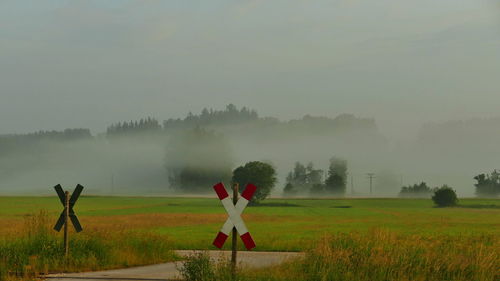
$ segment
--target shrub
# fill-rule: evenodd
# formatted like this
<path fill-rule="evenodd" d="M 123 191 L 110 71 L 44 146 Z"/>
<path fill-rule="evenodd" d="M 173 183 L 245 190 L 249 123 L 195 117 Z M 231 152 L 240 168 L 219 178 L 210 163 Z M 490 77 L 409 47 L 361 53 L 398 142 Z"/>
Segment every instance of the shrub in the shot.
<path fill-rule="evenodd" d="M 214 267 L 212 262 L 209 256 L 206 252 L 201 252 L 188 256 L 187 260 L 183 264 L 183 265 L 179 270 L 183 278 L 187 281 L 216 281 L 215 276 Z"/>
<path fill-rule="evenodd" d="M 187 257 L 186 261 L 184 262 L 182 266 L 179 270 L 184 280 L 189 281 L 211 281 L 232 280 L 237 281 L 239 278 L 233 278 L 232 273 L 232 267 L 230 262 L 226 259 L 221 256 L 218 261 L 213 261 L 207 252 L 199 252 Z"/>
<path fill-rule="evenodd" d="M 429 198 L 432 194 L 433 189 L 429 188 L 425 182 L 421 182 L 420 184 L 414 184 L 412 187 L 411 185 L 407 186 L 403 186 L 399 194 L 399 197 L 407 198 L 411 197 L 418 198 Z"/>
<path fill-rule="evenodd" d="M 456 193 L 453 189 L 445 185 L 435 191 L 433 197 L 432 195 L 432 199 L 437 206 L 442 207 L 454 206 L 457 204 L 458 200 Z"/>

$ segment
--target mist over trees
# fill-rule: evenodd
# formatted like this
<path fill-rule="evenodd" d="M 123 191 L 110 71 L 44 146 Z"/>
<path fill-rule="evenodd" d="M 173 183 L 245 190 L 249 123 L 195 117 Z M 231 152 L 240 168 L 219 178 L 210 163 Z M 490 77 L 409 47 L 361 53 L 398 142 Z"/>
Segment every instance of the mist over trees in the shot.
<path fill-rule="evenodd" d="M 490 174 L 480 174 L 473 178 L 478 182 L 475 184 L 476 190 L 476 195 L 479 197 L 498 197 L 500 194 L 500 173 L 495 170 Z"/>
<path fill-rule="evenodd" d="M 482 171 L 491 171 L 498 166 L 500 119 L 486 119 L 430 124 L 423 127 L 414 142 L 394 143 L 382 135 L 373 119 L 357 117 L 351 114 L 340 114 L 333 118 L 310 115 L 283 121 L 277 118 L 260 116 L 255 110 L 244 107 L 240 108 L 230 104 L 221 110 L 206 108 L 181 118 L 164 120 L 148 117 L 137 120 L 113 122 L 105 132 L 94 134 L 88 129 L 69 129 L 58 131 L 43 131 L 27 134 L 0 135 L 0 191 L 6 194 L 41 190 L 56 183 L 67 184 L 84 183 L 90 192 L 98 194 L 164 194 L 168 192 L 199 192 L 197 185 L 210 186 L 213 180 L 230 182 L 232 170 L 239 165 L 256 160 L 273 162 L 281 187 L 273 193 L 294 196 L 345 194 L 347 175 L 340 164 L 333 168 L 326 155 L 343 155 L 349 163 L 349 176 L 354 178 L 353 188 L 359 196 L 368 194 L 367 172 L 378 170 L 374 188 L 375 195 L 395 196 L 400 192 L 403 173 L 407 182 L 418 182 L 424 180 L 434 186 L 449 183 L 462 194 L 484 197 L 496 196 L 495 173 L 472 179 Z M 215 166 L 224 171 L 211 178 L 206 175 Z M 197 153 L 213 158 L 213 161 L 193 160 Z M 202 135 L 199 142 L 188 136 L 197 130 Z M 215 153 L 201 151 L 205 140 Z M 221 143 L 215 145 L 214 134 L 221 138 Z M 193 147 L 201 147 L 192 150 L 186 149 L 188 142 Z"/>
<path fill-rule="evenodd" d="M 286 184 L 284 188 L 284 196 L 306 195 L 313 196 L 329 195 L 338 196 L 343 196 L 346 190 L 347 176 L 347 161 L 343 159 L 335 157 L 331 157 L 327 177 L 323 180 L 325 172 L 323 170 L 314 168 L 314 164 L 311 162 L 306 166 L 299 162 L 296 162 L 293 170 L 289 172 L 286 178 Z"/>
<path fill-rule="evenodd" d="M 323 177 L 324 171 L 320 169 L 315 169 L 313 163 L 309 162 L 307 166 L 304 166 L 301 162 L 296 162 L 293 171 L 289 172 L 286 178 L 286 185 L 284 189 L 284 193 L 286 196 L 290 196 L 299 194 L 304 195 L 310 192 L 312 187 L 316 185 L 323 185 Z"/>
<path fill-rule="evenodd" d="M 167 145 L 165 159 L 165 167 L 167 171 L 170 186 L 181 191 L 191 193 L 207 193 L 211 191 L 211 187 L 214 183 L 221 182 L 228 182 L 231 178 L 231 171 L 233 163 L 232 153 L 229 145 L 222 135 L 200 128 L 196 128 L 179 134 L 172 137 Z"/>
<path fill-rule="evenodd" d="M 422 126 L 421 130 L 418 133 L 417 139 L 419 143 L 423 145 L 428 144 L 438 147 L 447 147 L 451 148 L 458 147 L 462 147 L 485 145 L 489 148 L 495 147 L 500 141 L 500 134 L 497 133 L 500 126 L 500 117 L 495 118 L 483 119 L 478 118 L 466 120 L 456 120 L 439 123 L 428 123 Z"/>
<path fill-rule="evenodd" d="M 328 171 L 328 175 L 325 181 L 325 192 L 336 195 L 344 195 L 346 190 L 347 176 L 347 161 L 343 159 L 332 157 L 330 160 L 330 165 Z"/>
<path fill-rule="evenodd" d="M 14 190 L 27 190 L 34 187 L 43 185 L 47 178 L 52 175 L 57 174 L 57 170 L 66 168 L 70 165 L 76 168 L 81 166 L 81 159 L 75 156 L 80 154 L 81 150 L 90 151 L 95 144 L 94 138 L 91 134 L 89 129 L 66 129 L 62 131 L 41 131 L 27 134 L 9 135 L 0 136 L 0 191 L 8 188 L 11 193 Z"/>

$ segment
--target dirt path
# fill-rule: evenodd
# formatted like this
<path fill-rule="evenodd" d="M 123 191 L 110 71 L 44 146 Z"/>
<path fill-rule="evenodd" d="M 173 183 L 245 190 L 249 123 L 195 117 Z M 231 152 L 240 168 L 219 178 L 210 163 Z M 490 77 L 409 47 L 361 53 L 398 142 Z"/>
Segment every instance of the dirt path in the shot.
<path fill-rule="evenodd" d="M 147 281 L 156 281 L 179 280 L 180 276 L 178 269 L 182 264 L 182 262 L 172 262 L 168 263 L 114 270 L 81 273 L 59 274 L 54 274 L 46 276 L 46 280 L 51 281 L 107 281 L 138 281 L 142 280 Z M 295 257 L 301 256 L 301 253 L 279 252 L 238 252 L 238 263 L 243 266 L 248 267 L 264 267 L 278 264 Z M 207 251 L 213 260 L 217 260 L 223 257 L 229 259 L 231 254 L 229 251 Z M 176 251 L 176 253 L 182 256 L 187 256 L 196 252 L 194 251 Z"/>

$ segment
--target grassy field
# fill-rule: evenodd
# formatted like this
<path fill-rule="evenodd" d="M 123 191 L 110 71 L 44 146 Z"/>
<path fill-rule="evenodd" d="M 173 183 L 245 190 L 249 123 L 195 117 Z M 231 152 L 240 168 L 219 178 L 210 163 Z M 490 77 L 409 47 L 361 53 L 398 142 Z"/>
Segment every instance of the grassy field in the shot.
<path fill-rule="evenodd" d="M 500 200 L 470 199 L 462 199 L 458 208 L 434 208 L 431 200 L 421 199 L 329 199 L 321 200 L 299 199 L 272 199 L 264 201 L 263 206 L 247 207 L 243 216 L 257 244 L 257 250 L 302 250 L 309 249 L 313 240 L 325 234 L 356 231 L 364 232 L 376 228 L 392 231 L 396 233 L 429 235 L 442 234 L 458 235 L 475 234 L 500 234 Z M 161 198 L 83 197 L 77 203 L 75 209 L 87 234 L 104 229 L 148 231 L 167 236 L 171 239 L 176 249 L 213 249 L 211 242 L 227 217 L 218 199 L 196 198 Z M 61 210 L 61 206 L 56 197 L 0 197 L 0 237 L 22 226 L 24 216 L 43 210 L 47 211 L 51 220 L 55 221 Z"/>
<path fill-rule="evenodd" d="M 369 268 L 380 268 L 380 263 L 386 260 L 388 270 L 396 274 L 407 271 L 400 263 L 405 259 L 421 255 L 428 263 L 417 262 L 416 270 L 422 267 L 445 267 L 450 265 L 437 261 L 464 260 L 473 258 L 490 264 L 483 270 L 478 264 L 463 269 L 450 269 L 458 281 L 498 267 L 500 227 L 500 200 L 461 199 L 459 208 L 435 208 L 429 199 L 269 199 L 259 206 L 247 207 L 243 216 L 257 244 L 256 250 L 277 251 L 313 251 L 319 259 L 309 259 L 311 271 L 322 263 L 329 264 L 338 269 L 336 273 L 323 269 L 325 278 L 302 276 L 303 280 L 352 280 L 343 275 L 334 275 L 343 270 L 349 275 L 352 269 L 347 261 L 344 267 L 334 266 L 334 256 L 358 249 L 371 255 L 364 262 L 368 269 L 361 273 L 369 276 L 374 274 Z M 79 253 L 85 262 L 76 262 L 69 267 L 55 266 L 44 270 L 53 271 L 62 268 L 66 270 L 84 270 L 135 265 L 171 260 L 175 257 L 166 252 L 171 249 L 216 249 L 211 244 L 227 215 L 217 198 L 151 198 L 129 197 L 81 197 L 75 208 L 84 228 L 84 233 L 70 235 L 75 241 L 84 245 Z M 49 233 L 47 241 L 55 245 L 63 238 L 49 229 L 62 209 L 57 197 L 0 197 L 0 250 L 7 251 L 12 243 L 27 235 L 30 230 L 26 225 L 41 209 L 45 212 L 43 226 Z M 96 267 L 96 257 L 87 257 L 85 251 L 95 243 L 107 248 L 126 248 L 128 258 L 120 259 L 123 253 L 106 252 L 101 255 L 115 255 L 116 259 L 106 259 L 104 266 Z M 391 261 L 383 258 L 384 254 L 402 256 L 398 261 Z M 493 256 L 467 251 L 474 244 L 474 250 L 493 252 Z M 378 251 L 381 260 L 372 260 L 373 247 Z M 141 255 L 141 249 L 151 249 L 151 256 Z M 153 245 L 158 243 L 163 246 L 158 249 L 166 253 L 162 255 Z M 397 250 L 387 246 L 394 243 L 401 245 Z M 31 252 L 25 255 L 25 259 L 37 255 Z M 444 252 L 444 247 L 450 247 L 450 252 Z M 353 281 L 363 275 L 353 275 Z M 488 273 L 487 277 L 476 280 L 490 280 Z M 47 261 L 39 266 L 47 267 Z M 410 280 L 431 280 L 423 278 Z M 293 272 L 284 268 L 285 273 Z M 255 280 L 263 280 L 261 275 Z"/>

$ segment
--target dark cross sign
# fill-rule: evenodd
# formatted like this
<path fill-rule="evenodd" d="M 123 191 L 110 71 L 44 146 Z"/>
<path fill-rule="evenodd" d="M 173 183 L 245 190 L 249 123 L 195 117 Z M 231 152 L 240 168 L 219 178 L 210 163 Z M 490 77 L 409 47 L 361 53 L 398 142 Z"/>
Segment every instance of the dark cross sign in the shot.
<path fill-rule="evenodd" d="M 222 182 L 213 187 L 226 211 L 229 216 L 213 243 L 212 244 L 221 249 L 234 226 L 239 234 L 245 246 L 249 250 L 255 248 L 255 243 L 253 240 L 240 215 L 248 204 L 256 190 L 256 186 L 252 184 L 248 184 L 242 194 L 240 199 L 234 205 Z"/>
<path fill-rule="evenodd" d="M 81 232 L 83 229 L 73 209 L 73 208 L 81 193 L 84 187 L 78 184 L 74 191 L 69 199 L 69 217 L 76 231 L 77 232 Z M 66 195 L 61 186 L 61 185 L 57 184 L 54 188 L 57 193 L 60 200 L 64 208 L 59 218 L 54 227 L 55 231 L 60 231 L 66 222 L 65 216 L 66 212 Z"/>

